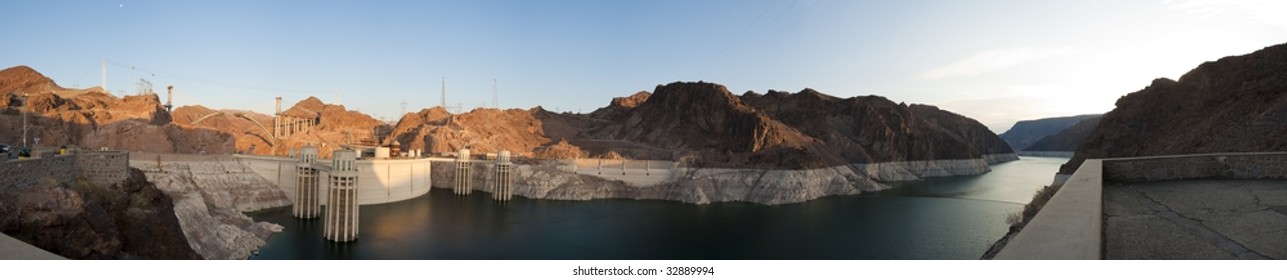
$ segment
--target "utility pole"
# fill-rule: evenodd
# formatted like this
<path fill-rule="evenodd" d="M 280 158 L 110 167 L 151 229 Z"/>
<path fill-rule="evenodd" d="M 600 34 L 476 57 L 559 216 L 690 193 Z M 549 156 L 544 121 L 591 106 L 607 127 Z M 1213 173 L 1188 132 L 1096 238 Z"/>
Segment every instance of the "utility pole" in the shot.
<path fill-rule="evenodd" d="M 101 76 L 102 74 L 101 85 L 103 91 L 110 94 L 110 91 L 108 90 L 107 83 L 107 75 L 106 62 L 107 64 L 106 58 L 102 58 L 101 69 Z"/>
<path fill-rule="evenodd" d="M 27 143 L 28 133 L 28 105 L 29 94 L 25 93 L 19 93 L 19 96 L 23 96 L 22 101 L 23 124 L 22 147 L 28 147 Z"/>

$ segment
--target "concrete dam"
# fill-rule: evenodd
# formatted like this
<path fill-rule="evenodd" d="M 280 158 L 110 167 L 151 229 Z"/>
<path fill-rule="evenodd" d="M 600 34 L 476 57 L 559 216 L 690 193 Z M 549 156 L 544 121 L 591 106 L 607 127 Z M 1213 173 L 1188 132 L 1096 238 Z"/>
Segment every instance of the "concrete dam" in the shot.
<path fill-rule="evenodd" d="M 512 165 L 508 151 L 502 151 L 489 159 L 472 159 L 467 149 L 459 151 L 456 158 L 439 158 L 419 157 L 419 151 L 412 151 L 403 159 L 389 159 L 386 153 L 377 152 L 380 158 L 359 159 L 356 150 L 336 150 L 330 162 L 319 160 L 317 148 L 307 145 L 298 154 L 287 157 L 236 155 L 236 160 L 242 165 L 271 182 L 283 191 L 292 203 L 292 215 L 300 219 L 323 218 L 325 223 L 325 239 L 340 242 L 354 241 L 358 238 L 359 206 L 396 202 L 414 198 L 430 193 L 433 178 L 431 167 L 433 162 L 448 162 L 456 164 L 457 173 L 454 179 L 456 194 L 461 195 L 470 194 L 472 180 L 470 174 L 475 165 L 488 166 L 481 171 L 493 172 L 485 184 L 495 200 L 507 202 L 513 195 Z M 323 211 L 322 205 L 329 206 Z"/>

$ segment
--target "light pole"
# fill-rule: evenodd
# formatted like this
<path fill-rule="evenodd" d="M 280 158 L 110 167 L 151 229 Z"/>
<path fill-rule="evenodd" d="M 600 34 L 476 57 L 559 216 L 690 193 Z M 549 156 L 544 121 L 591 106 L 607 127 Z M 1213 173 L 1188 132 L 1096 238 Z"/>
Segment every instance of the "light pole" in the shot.
<path fill-rule="evenodd" d="M 22 96 L 22 102 L 23 102 L 21 110 L 23 114 L 23 124 L 22 147 L 27 148 L 28 116 L 28 104 L 29 94 L 24 93 L 20 93 L 20 96 Z"/>

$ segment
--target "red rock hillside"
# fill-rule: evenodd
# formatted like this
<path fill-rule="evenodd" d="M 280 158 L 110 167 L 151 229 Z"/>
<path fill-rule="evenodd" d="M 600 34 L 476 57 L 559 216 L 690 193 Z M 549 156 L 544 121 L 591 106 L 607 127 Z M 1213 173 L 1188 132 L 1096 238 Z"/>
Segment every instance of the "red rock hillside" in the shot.
<path fill-rule="evenodd" d="M 22 94 L 29 95 L 26 107 L 29 111 L 29 140 L 33 146 L 36 137 L 40 138 L 39 146 L 51 146 L 70 145 L 91 148 L 105 147 L 124 150 L 169 153 L 227 153 L 233 151 L 233 141 L 231 137 L 218 131 L 186 128 L 172 124 L 170 114 L 166 112 L 155 94 L 135 95 L 119 98 L 104 92 L 99 88 L 81 89 L 67 89 L 57 85 L 52 80 L 25 66 L 17 66 L 0 71 L 0 92 L 3 108 L 0 118 L 0 142 L 15 145 L 21 142 L 22 128 Z"/>

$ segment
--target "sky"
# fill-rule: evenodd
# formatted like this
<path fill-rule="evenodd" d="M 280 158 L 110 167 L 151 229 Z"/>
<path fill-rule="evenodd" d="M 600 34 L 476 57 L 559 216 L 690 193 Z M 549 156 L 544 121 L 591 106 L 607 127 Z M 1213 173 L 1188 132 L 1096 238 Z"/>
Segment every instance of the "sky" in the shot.
<path fill-rule="evenodd" d="M 393 122 L 407 111 L 438 106 L 444 79 L 448 107 L 493 107 L 493 90 L 501 107 L 526 109 L 539 105 L 549 110 L 589 113 L 616 98 L 675 81 L 705 81 L 723 84 L 732 92 L 815 89 L 839 97 L 882 95 L 896 102 L 929 104 L 976 119 L 999 134 L 1019 120 L 1107 112 L 1120 96 L 1142 89 L 1157 78 L 1177 79 L 1198 64 L 1287 42 L 1287 1 L 948 1 L 752 0 L 560 1 L 6 1 L 0 2 L 0 67 L 28 65 L 66 87 L 99 86 L 105 60 L 109 91 L 117 95 L 135 94 L 140 78 L 151 82 L 157 93 L 174 84 L 176 106 L 192 105 L 272 113 L 274 96 L 282 96 L 285 108 L 310 95 Z"/>

